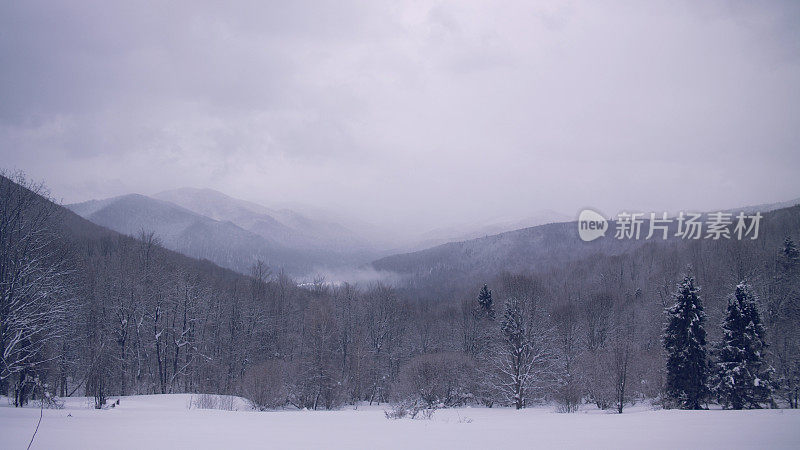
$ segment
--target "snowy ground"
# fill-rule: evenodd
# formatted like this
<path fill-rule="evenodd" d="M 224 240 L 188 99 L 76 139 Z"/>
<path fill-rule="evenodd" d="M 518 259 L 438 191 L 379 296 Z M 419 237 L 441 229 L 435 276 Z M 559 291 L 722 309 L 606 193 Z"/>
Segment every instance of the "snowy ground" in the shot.
<path fill-rule="evenodd" d="M 68 399 L 64 410 L 44 410 L 44 418 L 32 448 L 52 449 L 205 448 L 415 448 L 780 448 L 798 448 L 800 444 L 800 410 L 716 411 L 655 411 L 645 407 L 632 408 L 620 416 L 592 409 L 572 414 L 556 414 L 552 408 L 534 408 L 518 411 L 507 409 L 464 408 L 437 411 L 431 420 L 386 420 L 382 407 L 361 406 L 356 410 L 350 408 L 339 411 L 290 411 L 268 412 L 207 410 L 189 409 L 190 395 L 124 396 L 117 408 L 100 411 L 88 408 L 86 399 Z M 6 398 L 0 398 L 0 447 L 7 449 L 25 449 L 39 417 L 39 408 L 18 409 L 8 406 Z M 238 408 L 247 409 L 242 402 L 236 401 Z"/>

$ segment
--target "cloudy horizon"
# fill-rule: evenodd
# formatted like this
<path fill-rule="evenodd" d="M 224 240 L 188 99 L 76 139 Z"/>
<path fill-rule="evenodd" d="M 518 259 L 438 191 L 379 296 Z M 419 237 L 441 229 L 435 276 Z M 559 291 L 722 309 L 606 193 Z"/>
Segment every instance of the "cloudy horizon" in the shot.
<path fill-rule="evenodd" d="M 544 209 L 572 215 L 587 205 L 606 212 L 625 208 L 645 210 L 715 209 L 784 201 L 800 197 L 800 121 L 800 4 L 732 2 L 501 3 L 461 2 L 270 2 L 137 4 L 6 2 L 0 9 L 0 166 L 45 181 L 54 196 L 68 203 L 132 193 L 149 194 L 182 187 L 208 188 L 269 206 L 299 204 L 328 210 L 395 230 L 419 232 L 488 217 L 521 218 Z"/>

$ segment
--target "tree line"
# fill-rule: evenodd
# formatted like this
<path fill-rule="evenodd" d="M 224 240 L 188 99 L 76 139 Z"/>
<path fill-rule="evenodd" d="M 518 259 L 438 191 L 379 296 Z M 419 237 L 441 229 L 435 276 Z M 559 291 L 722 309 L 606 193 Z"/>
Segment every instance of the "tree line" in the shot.
<path fill-rule="evenodd" d="M 426 286 L 414 283 L 357 285 L 318 282 L 301 287 L 288 276 L 257 262 L 246 276 L 163 249 L 155 234 L 144 231 L 134 238 L 111 232 L 86 222 L 48 200 L 44 188 L 18 175 L 0 178 L 0 390 L 19 405 L 46 396 L 87 395 L 99 409 L 112 397 L 137 394 L 192 392 L 243 395 L 258 409 L 289 407 L 329 410 L 360 401 L 404 404 L 416 409 L 476 404 L 522 408 L 541 401 L 555 402 L 567 413 L 587 404 L 619 410 L 638 401 L 655 400 L 667 406 L 702 407 L 710 401 L 732 408 L 775 406 L 797 407 L 800 365 L 797 330 L 800 262 L 794 239 L 776 241 L 776 235 L 796 232 L 798 210 L 782 213 L 761 242 L 646 246 L 618 256 L 599 255 L 538 272 L 498 273 L 463 283 L 433 301 L 426 295 Z M 692 342 L 698 345 L 690 361 L 674 361 L 675 349 Z M 677 304 L 698 314 L 692 321 Z M 687 298 L 706 308 L 688 308 Z M 695 280 L 705 287 L 701 298 Z"/>

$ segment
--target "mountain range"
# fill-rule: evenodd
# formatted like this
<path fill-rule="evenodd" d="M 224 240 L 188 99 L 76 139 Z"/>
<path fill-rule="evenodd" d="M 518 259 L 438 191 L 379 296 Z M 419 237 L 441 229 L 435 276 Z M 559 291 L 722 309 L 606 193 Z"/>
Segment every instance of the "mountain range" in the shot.
<path fill-rule="evenodd" d="M 488 278 L 494 274 L 503 273 L 544 273 L 554 269 L 568 267 L 575 262 L 598 258 L 605 262 L 624 254 L 673 245 L 683 248 L 687 245 L 711 245 L 712 241 L 707 239 L 684 240 L 675 236 L 677 222 L 673 221 L 669 228 L 668 239 L 644 239 L 649 227 L 649 221 L 645 220 L 642 226 L 643 233 L 640 239 L 614 239 L 615 222 L 609 222 L 609 232 L 602 238 L 589 242 L 580 241 L 577 222 L 552 223 L 515 230 L 479 238 L 447 243 L 422 250 L 386 256 L 373 262 L 372 267 L 378 272 L 392 273 L 397 279 L 404 280 L 415 289 L 428 292 L 433 297 L 451 292 L 454 286 L 463 285 L 471 280 Z M 747 214 L 762 213 L 760 237 L 757 243 L 764 244 L 766 234 L 775 242 L 770 242 L 776 249 L 779 241 L 790 232 L 800 229 L 800 198 L 792 201 L 743 207 L 727 211 L 734 215 L 741 211 Z"/>
<path fill-rule="evenodd" d="M 522 218 L 502 217 L 453 226 L 433 229 L 422 234 L 412 246 L 412 250 L 420 250 L 451 242 L 465 241 L 499 234 L 510 231 L 553 223 L 569 222 L 573 217 L 551 210 L 541 210 Z"/>
<path fill-rule="evenodd" d="M 368 262 L 379 254 L 366 242 L 343 226 L 310 218 L 289 210 L 272 210 L 257 204 L 233 198 L 214 190 L 185 188 L 158 193 L 152 197 L 135 194 L 66 205 L 73 212 L 95 223 L 128 235 L 137 235 L 142 232 L 153 232 L 167 248 L 195 257 L 207 259 L 222 266 L 246 273 L 256 261 L 261 260 L 274 269 L 282 269 L 295 276 L 303 277 L 328 267 L 354 266 Z"/>
<path fill-rule="evenodd" d="M 441 272 L 466 273 L 529 270 L 534 267 L 551 267 L 598 253 L 612 255 L 623 253 L 642 245 L 642 241 L 617 241 L 608 239 L 585 244 L 577 239 L 575 223 L 566 216 L 553 211 L 543 211 L 522 219 L 499 219 L 434 230 L 422 235 L 415 241 L 399 247 L 390 247 L 338 223 L 285 208 L 272 208 L 232 197 L 211 189 L 181 188 L 148 196 L 133 194 L 66 205 L 69 209 L 92 222 L 122 233 L 135 236 L 142 232 L 153 232 L 166 247 L 190 256 L 209 260 L 224 267 L 245 273 L 260 259 L 274 270 L 283 270 L 295 277 L 308 279 L 322 272 L 341 274 L 358 268 L 403 275 L 432 277 Z M 756 211 L 766 212 L 800 203 L 800 200 L 746 207 L 740 209 L 749 213 Z"/>

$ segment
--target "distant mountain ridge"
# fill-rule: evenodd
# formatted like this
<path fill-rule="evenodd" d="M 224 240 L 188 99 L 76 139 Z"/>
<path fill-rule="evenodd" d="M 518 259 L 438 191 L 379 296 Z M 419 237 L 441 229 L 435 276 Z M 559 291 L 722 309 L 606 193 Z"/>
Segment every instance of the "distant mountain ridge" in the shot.
<path fill-rule="evenodd" d="M 451 242 L 457 242 L 495 235 L 507 232 L 541 225 L 572 221 L 572 217 L 550 210 L 541 210 L 522 218 L 497 218 L 483 222 L 430 230 L 419 237 L 419 242 L 413 246 L 413 250 L 419 250 Z"/>
<path fill-rule="evenodd" d="M 170 202 L 201 215 L 217 220 L 229 221 L 244 229 L 282 245 L 294 248 L 346 252 L 371 250 L 370 244 L 342 225 L 310 218 L 291 210 L 286 209 L 276 210 L 251 202 L 234 198 L 212 189 L 179 188 L 154 194 L 154 198 Z"/>
<path fill-rule="evenodd" d="M 800 198 L 795 198 L 795 199 L 783 202 L 767 203 L 755 205 L 746 206 L 741 208 L 733 209 L 728 209 L 724 212 L 743 212 L 749 214 L 757 212 L 768 212 L 780 209 L 789 208 L 800 204 Z"/>
<path fill-rule="evenodd" d="M 704 239 L 686 240 L 675 237 L 677 223 L 673 221 L 669 227 L 667 240 L 658 239 L 646 240 L 643 235 L 649 230 L 649 221 L 645 219 L 641 239 L 614 239 L 615 222 L 609 222 L 609 232 L 602 238 L 589 242 L 582 242 L 578 235 L 578 225 L 576 221 L 541 225 L 463 241 L 447 243 L 422 250 L 388 256 L 374 261 L 371 266 L 377 271 L 390 272 L 408 281 L 417 288 L 424 286 L 431 292 L 445 295 L 449 287 L 441 285 L 464 283 L 471 279 L 481 279 L 504 272 L 517 273 L 543 273 L 558 267 L 563 267 L 588 258 L 614 257 L 649 246 L 654 248 L 664 246 L 708 245 L 718 242 Z M 792 201 L 746 207 L 728 211 L 754 214 L 757 210 L 763 214 L 760 226 L 761 239 L 768 235 L 776 249 L 779 241 L 792 230 L 800 229 L 800 202 Z"/>
<path fill-rule="evenodd" d="M 269 215 L 272 211 L 265 207 L 233 198 L 212 190 L 185 189 L 161 193 L 158 198 L 135 194 L 66 205 L 72 211 L 90 221 L 118 232 L 134 236 L 143 231 L 152 231 L 161 239 L 164 246 L 193 257 L 205 258 L 222 266 L 246 273 L 256 261 L 261 260 L 275 270 L 282 270 L 299 277 L 312 275 L 315 271 L 332 267 L 352 266 L 366 263 L 378 255 L 346 230 L 327 223 L 319 223 L 288 211 L 278 212 L 281 220 Z M 183 205 L 167 200 L 169 197 Z"/>
<path fill-rule="evenodd" d="M 415 243 L 393 252 L 377 248 L 365 238 L 338 223 L 301 214 L 291 209 L 278 209 L 235 198 L 211 189 L 181 188 L 158 193 L 151 197 L 134 194 L 67 205 L 72 211 L 93 222 L 124 234 L 136 236 L 142 230 L 155 232 L 166 247 L 193 257 L 205 258 L 222 266 L 246 273 L 257 260 L 262 260 L 274 270 L 282 269 L 297 277 L 309 277 L 321 272 L 366 266 L 374 269 L 402 274 L 436 273 L 440 271 L 519 270 L 560 264 L 582 258 L 592 253 L 619 254 L 642 244 L 636 242 L 616 243 L 609 239 L 575 245 L 575 224 L 567 216 L 551 211 L 542 211 L 523 219 L 507 219 L 434 230 L 424 235 Z M 792 201 L 751 206 L 735 210 L 750 213 L 757 211 L 767 212 L 800 203 L 798 199 Z"/>

